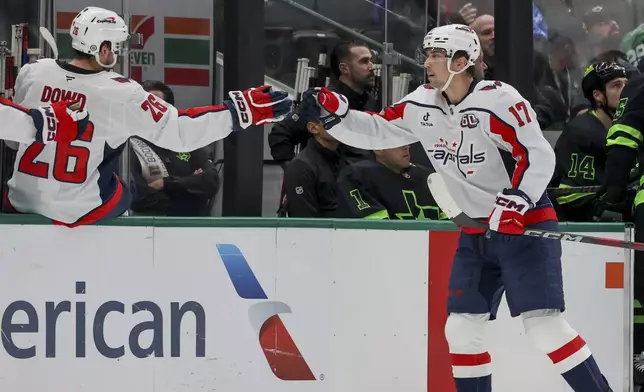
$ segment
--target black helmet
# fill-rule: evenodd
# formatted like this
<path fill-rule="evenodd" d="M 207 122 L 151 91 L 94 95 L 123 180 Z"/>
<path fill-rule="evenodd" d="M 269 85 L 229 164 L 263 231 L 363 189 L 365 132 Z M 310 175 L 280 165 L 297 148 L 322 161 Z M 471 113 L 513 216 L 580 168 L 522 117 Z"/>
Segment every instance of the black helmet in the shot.
<path fill-rule="evenodd" d="M 604 91 L 607 83 L 617 78 L 627 78 L 628 74 L 626 68 L 619 64 L 612 62 L 602 62 L 600 63 L 591 64 L 586 70 L 582 82 L 582 90 L 585 97 L 590 103 L 594 105 L 594 99 L 593 94 L 594 90 Z"/>

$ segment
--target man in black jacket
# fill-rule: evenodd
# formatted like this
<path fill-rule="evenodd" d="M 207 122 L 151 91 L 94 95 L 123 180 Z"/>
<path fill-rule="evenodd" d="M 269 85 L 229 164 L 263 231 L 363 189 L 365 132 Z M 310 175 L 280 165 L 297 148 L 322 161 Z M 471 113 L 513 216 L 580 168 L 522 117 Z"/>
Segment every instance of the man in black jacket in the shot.
<path fill-rule="evenodd" d="M 192 152 L 176 152 L 164 149 L 138 137 L 132 137 L 130 141 L 130 169 L 136 188 L 136 197 L 131 208 L 136 214 L 147 215 L 180 216 L 210 216 L 211 202 L 219 188 L 219 179 L 217 170 L 213 163 L 206 147 Z M 158 81 L 147 81 L 143 83 L 144 89 L 174 105 L 174 95 L 171 89 L 163 83 Z"/>
<path fill-rule="evenodd" d="M 371 51 L 366 44 L 358 41 L 342 42 L 334 48 L 330 61 L 331 70 L 337 79 L 330 89 L 347 97 L 351 109 L 377 112 L 381 111 L 376 102 L 368 92 L 374 87 L 375 81 L 374 65 Z M 307 123 L 302 121 L 296 116 L 292 116 L 278 123 L 274 124 L 268 138 L 269 143 L 274 160 L 282 164 L 292 160 L 295 156 L 295 146 L 301 144 L 303 148 L 311 136 L 307 128 Z M 342 156 L 352 160 L 371 159 L 374 155 L 369 151 L 363 150 L 339 144 L 337 152 Z"/>
<path fill-rule="evenodd" d="M 286 197 L 282 201 L 281 211 L 285 211 L 289 217 L 306 218 L 332 218 L 337 216 L 338 201 L 337 182 L 337 177 L 340 170 L 348 165 L 350 161 L 338 153 L 339 142 L 328 133 L 319 119 L 319 109 L 314 105 L 303 105 L 302 108 L 308 108 L 305 112 L 298 110 L 295 115 L 306 124 L 308 132 L 313 136 L 303 151 L 284 167 L 284 189 Z M 315 100 L 312 95 L 308 99 Z"/>
<path fill-rule="evenodd" d="M 644 92 L 644 74 L 639 74 L 632 77 L 622 92 L 615 115 L 615 119 L 607 135 L 607 148 L 605 174 L 603 181 L 603 186 L 598 194 L 596 215 L 600 215 L 603 210 L 616 211 L 624 211 L 624 221 L 630 221 L 630 214 L 635 227 L 635 241 L 640 242 L 644 241 Z M 634 275 L 633 284 L 636 303 L 634 337 L 634 353 L 636 357 L 634 367 L 634 382 L 636 386 L 644 385 L 644 329 L 642 325 L 644 296 L 644 252 L 635 251 L 634 256 Z M 636 169 L 636 174 L 639 178 L 639 186 L 635 195 L 629 190 L 633 174 L 632 169 Z"/>

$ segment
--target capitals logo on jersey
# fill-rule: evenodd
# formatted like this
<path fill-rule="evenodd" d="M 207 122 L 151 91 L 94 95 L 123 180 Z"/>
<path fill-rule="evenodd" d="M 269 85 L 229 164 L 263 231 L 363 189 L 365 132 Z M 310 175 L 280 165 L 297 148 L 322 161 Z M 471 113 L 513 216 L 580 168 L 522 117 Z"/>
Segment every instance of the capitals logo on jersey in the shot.
<path fill-rule="evenodd" d="M 450 142 L 445 139 L 441 138 L 439 138 L 439 143 L 435 143 L 434 146 L 436 148 L 440 148 L 445 149 L 452 152 L 456 152 L 456 150 L 458 146 L 458 142 L 454 141 Z"/>
<path fill-rule="evenodd" d="M 448 162 L 453 162 L 460 165 L 475 164 L 481 163 L 485 161 L 486 157 L 485 151 L 479 152 L 474 152 L 474 144 L 469 144 L 468 153 L 463 155 L 461 152 L 461 147 L 457 141 L 450 142 L 440 137 L 439 143 L 435 143 L 433 149 L 427 150 L 430 155 L 429 156 L 443 165 L 447 165 Z"/>

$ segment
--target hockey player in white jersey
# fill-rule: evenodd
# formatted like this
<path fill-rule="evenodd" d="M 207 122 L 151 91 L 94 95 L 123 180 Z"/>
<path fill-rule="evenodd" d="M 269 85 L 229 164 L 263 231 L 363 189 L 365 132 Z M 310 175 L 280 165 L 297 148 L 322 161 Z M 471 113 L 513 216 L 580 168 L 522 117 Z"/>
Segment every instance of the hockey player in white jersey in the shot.
<path fill-rule="evenodd" d="M 427 55 L 425 66 L 430 84 L 421 87 L 380 113 L 367 113 L 348 110 L 346 98 L 321 87 L 309 91 L 321 109 L 322 120 L 331 135 L 343 143 L 364 149 L 388 149 L 420 141 L 459 208 L 470 217 L 489 222 L 490 234 L 463 228 L 451 273 L 448 297 L 448 318 L 445 329 L 456 387 L 459 392 L 491 392 L 491 359 L 483 339 L 486 321 L 494 318 L 504 289 L 512 317 L 521 316 L 527 336 L 546 355 L 575 392 L 606 392 L 611 390 L 584 341 L 563 317 L 564 303 L 561 263 L 561 243 L 552 240 L 521 235 L 527 226 L 557 231 L 557 217 L 545 192 L 555 166 L 555 154 L 543 135 L 531 106 L 512 86 L 496 81 L 475 80 L 473 67 L 481 51 L 477 35 L 469 27 L 462 25 L 446 25 L 434 29 L 426 35 L 423 45 Z"/>
<path fill-rule="evenodd" d="M 117 176 L 119 157 L 128 138 L 137 135 L 163 148 L 178 151 L 192 151 L 224 138 L 234 130 L 279 120 L 291 110 L 291 102 L 285 93 L 272 91 L 268 86 L 229 93 L 230 99 L 225 101 L 224 105 L 178 110 L 161 99 L 145 91 L 139 84 L 111 71 L 129 38 L 128 28 L 123 19 L 115 12 L 95 7 L 87 7 L 78 14 L 71 24 L 70 33 L 76 57 L 68 63 L 47 59 L 22 67 L 17 79 L 15 101 L 24 106 L 39 106 L 43 104 L 63 100 L 79 101 L 92 117 L 89 128 L 78 140 L 68 145 L 53 142 L 47 145 L 20 143 L 13 174 L 8 184 L 8 210 L 24 213 L 37 213 L 68 226 L 87 224 L 121 215 L 130 205 L 129 192 Z"/>

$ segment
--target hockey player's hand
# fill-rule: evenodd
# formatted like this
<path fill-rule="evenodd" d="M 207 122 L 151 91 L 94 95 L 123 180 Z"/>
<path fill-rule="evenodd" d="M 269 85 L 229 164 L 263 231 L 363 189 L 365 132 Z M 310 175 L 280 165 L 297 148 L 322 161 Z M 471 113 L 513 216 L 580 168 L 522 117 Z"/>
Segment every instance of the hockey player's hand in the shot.
<path fill-rule="evenodd" d="M 633 204 L 637 191 L 613 187 L 606 187 L 602 186 L 596 194 L 596 196 L 592 206 L 592 221 L 603 221 L 606 214 L 606 212 L 621 213 L 623 222 L 627 222 L 632 220 L 632 210 Z"/>
<path fill-rule="evenodd" d="M 303 94 L 301 102 L 295 111 L 293 116 L 293 120 L 305 127 L 308 122 L 319 122 L 321 118 L 321 113 L 322 109 L 317 103 L 316 97 L 311 94 Z"/>
<path fill-rule="evenodd" d="M 320 119 L 326 129 L 329 129 L 340 122 L 346 115 L 349 109 L 347 98 L 341 94 L 336 93 L 331 91 L 325 87 L 320 88 L 318 87 L 307 90 L 302 96 L 303 105 L 309 95 L 313 95 L 321 109 Z"/>
<path fill-rule="evenodd" d="M 49 106 L 41 107 L 35 109 L 31 109 L 29 113 L 33 120 L 36 130 L 36 141 L 44 143 L 57 142 L 68 143 L 77 139 L 85 131 L 89 124 L 89 113 L 84 110 L 79 110 L 78 103 L 70 101 L 60 101 Z"/>
<path fill-rule="evenodd" d="M 240 127 L 245 129 L 252 125 L 260 125 L 264 123 L 282 121 L 291 110 L 293 104 L 286 92 L 272 90 L 271 86 L 266 85 L 256 88 L 251 88 L 244 91 L 230 91 L 229 94 L 230 99 L 223 102 L 233 113 L 233 117 L 237 119 Z"/>
<path fill-rule="evenodd" d="M 496 199 L 492 212 L 489 218 L 489 225 L 491 230 L 506 234 L 510 234 L 519 235 L 524 233 L 524 214 L 533 206 L 527 195 L 523 192 L 517 189 L 504 189 L 503 192 L 498 193 Z"/>

